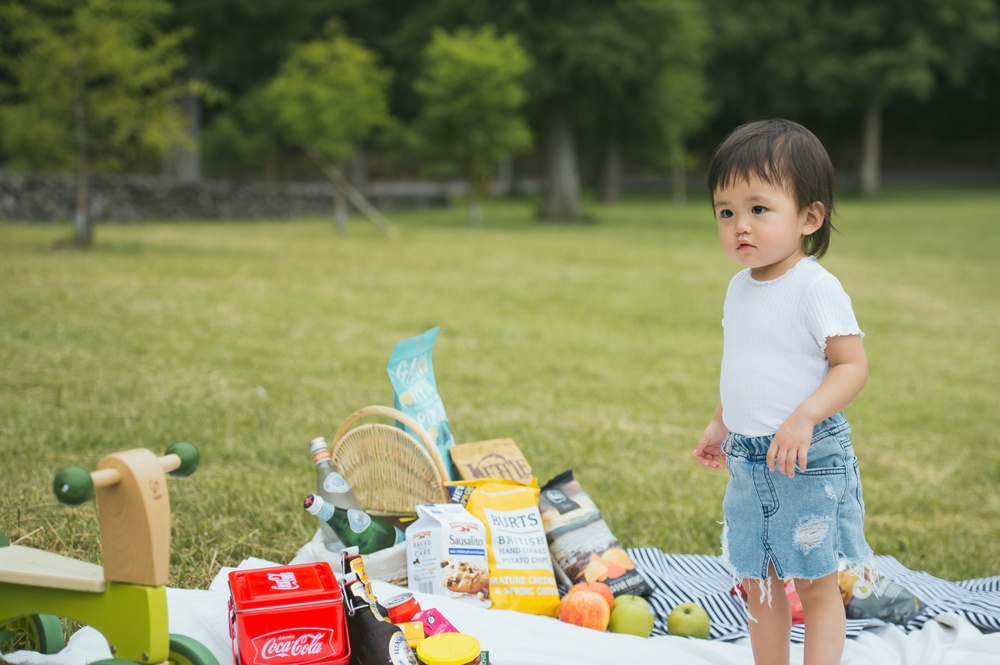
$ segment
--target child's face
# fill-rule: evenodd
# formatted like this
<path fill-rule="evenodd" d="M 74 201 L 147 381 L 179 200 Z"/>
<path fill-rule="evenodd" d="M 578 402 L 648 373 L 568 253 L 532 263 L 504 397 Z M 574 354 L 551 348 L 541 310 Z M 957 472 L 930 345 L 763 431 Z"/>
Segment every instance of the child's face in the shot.
<path fill-rule="evenodd" d="M 794 197 L 784 190 L 753 176 L 748 182 L 741 180 L 715 191 L 713 196 L 720 241 L 727 255 L 751 269 L 751 277 L 763 281 L 773 280 L 782 275 L 804 257 L 803 239 L 820 228 L 826 215 L 823 203 L 815 202 L 805 208 L 800 209 Z"/>

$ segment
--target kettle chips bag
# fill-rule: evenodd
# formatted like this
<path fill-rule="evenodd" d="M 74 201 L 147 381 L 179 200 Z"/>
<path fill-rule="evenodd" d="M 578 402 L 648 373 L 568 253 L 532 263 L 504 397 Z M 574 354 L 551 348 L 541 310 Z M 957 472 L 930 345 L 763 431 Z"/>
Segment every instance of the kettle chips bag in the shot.
<path fill-rule="evenodd" d="M 513 480 L 529 486 L 535 481 L 532 469 L 513 439 L 506 438 L 453 445 L 450 449 L 451 458 L 463 480 L 475 480 L 487 478 L 497 478 Z"/>

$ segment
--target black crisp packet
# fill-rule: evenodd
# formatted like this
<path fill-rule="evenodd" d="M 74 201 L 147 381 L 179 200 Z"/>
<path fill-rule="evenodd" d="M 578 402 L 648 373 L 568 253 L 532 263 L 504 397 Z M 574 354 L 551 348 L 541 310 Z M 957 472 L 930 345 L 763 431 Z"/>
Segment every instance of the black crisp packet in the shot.
<path fill-rule="evenodd" d="M 602 582 L 608 585 L 616 596 L 627 594 L 644 596 L 652 591 L 645 580 L 636 570 L 635 564 L 603 519 L 594 502 L 574 477 L 570 469 L 547 482 L 541 489 L 539 497 L 539 508 L 554 564 L 569 584 Z"/>
<path fill-rule="evenodd" d="M 855 619 L 874 618 L 904 626 L 920 612 L 923 604 L 914 594 L 895 581 L 877 574 L 871 579 L 863 579 L 855 571 L 848 569 L 839 572 L 838 579 L 848 618 Z"/>

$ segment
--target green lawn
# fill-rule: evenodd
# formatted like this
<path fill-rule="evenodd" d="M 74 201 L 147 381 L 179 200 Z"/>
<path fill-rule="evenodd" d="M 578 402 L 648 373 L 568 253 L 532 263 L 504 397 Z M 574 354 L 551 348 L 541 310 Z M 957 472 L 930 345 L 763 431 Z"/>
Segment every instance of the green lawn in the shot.
<path fill-rule="evenodd" d="M 587 205 L 596 223 L 567 226 L 535 224 L 530 202 L 489 203 L 483 229 L 468 228 L 463 207 L 389 214 L 402 233 L 389 242 L 362 218 L 353 218 L 347 236 L 335 235 L 332 220 L 98 225 L 92 252 L 55 248 L 72 234 L 69 225 L 0 224 L 0 528 L 15 541 L 100 562 L 95 504 L 72 508 L 57 503 L 49 489 L 56 469 L 69 463 L 93 468 L 104 454 L 141 445 L 159 452 L 175 440 L 190 440 L 202 450 L 202 468 L 188 480 L 170 480 L 173 519 L 171 586 L 205 587 L 222 565 L 235 565 L 248 555 L 287 562 L 315 529 L 300 503 L 315 481 L 306 441 L 320 434 L 329 438 L 353 409 L 392 401 L 385 365 L 395 342 L 437 325 L 443 329 L 434 352 L 436 379 L 458 441 L 514 437 L 542 482 L 571 467 L 625 546 L 651 546 L 674 552 L 717 553 L 725 475 L 696 466 L 690 454 L 717 401 L 721 306 L 727 281 L 738 268 L 719 249 L 712 216 L 704 198 L 677 209 L 666 198 L 636 196 L 614 206 Z M 849 410 L 865 483 L 869 539 L 876 551 L 943 578 L 960 579 L 1000 574 L 1000 407 L 1000 190 L 889 191 L 880 202 L 843 201 L 830 254 L 824 261 L 852 295 L 871 363 L 870 383 Z"/>

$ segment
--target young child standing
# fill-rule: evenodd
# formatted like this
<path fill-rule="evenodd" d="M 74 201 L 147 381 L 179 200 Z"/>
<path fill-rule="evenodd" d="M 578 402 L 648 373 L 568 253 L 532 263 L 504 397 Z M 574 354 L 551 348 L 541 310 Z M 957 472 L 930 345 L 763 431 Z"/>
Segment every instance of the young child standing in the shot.
<path fill-rule="evenodd" d="M 805 665 L 840 663 L 845 637 L 845 610 L 836 575 L 841 563 L 858 570 L 872 565 L 872 553 L 863 533 L 864 509 L 858 467 L 850 437 L 850 427 L 841 412 L 863 388 L 869 372 L 861 332 L 842 284 L 817 262 L 829 247 L 835 175 L 825 148 L 811 132 L 797 123 L 776 119 L 744 124 L 729 134 L 718 147 L 709 166 L 708 182 L 723 250 L 745 268 L 730 281 L 723 309 L 724 343 L 720 383 L 720 401 L 693 454 L 701 465 L 716 469 L 727 468 L 730 476 L 724 500 L 723 557 L 747 594 L 751 643 L 756 665 L 789 663 L 791 613 L 781 581 L 793 578 L 805 612 Z"/>

